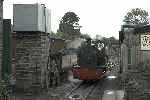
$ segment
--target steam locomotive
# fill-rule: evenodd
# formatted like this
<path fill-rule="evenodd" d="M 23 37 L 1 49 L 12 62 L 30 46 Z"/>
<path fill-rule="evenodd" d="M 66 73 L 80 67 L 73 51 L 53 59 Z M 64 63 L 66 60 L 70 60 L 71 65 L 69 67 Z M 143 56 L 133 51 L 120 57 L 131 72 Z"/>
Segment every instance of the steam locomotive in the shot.
<path fill-rule="evenodd" d="M 97 42 L 93 44 L 93 41 L 90 39 L 88 39 L 79 49 L 77 55 L 78 61 L 77 59 L 77 64 L 72 67 L 73 77 L 76 79 L 85 80 L 89 81 L 87 80 L 99 80 L 103 78 L 106 74 L 106 67 L 105 65 L 107 62 L 108 57 L 107 56 L 105 52 L 105 47 L 103 43 Z"/>

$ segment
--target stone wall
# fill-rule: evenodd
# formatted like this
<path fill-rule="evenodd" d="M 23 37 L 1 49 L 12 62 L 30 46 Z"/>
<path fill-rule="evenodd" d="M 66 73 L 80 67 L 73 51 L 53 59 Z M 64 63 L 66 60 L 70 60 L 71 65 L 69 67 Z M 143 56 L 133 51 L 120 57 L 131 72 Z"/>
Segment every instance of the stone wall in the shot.
<path fill-rule="evenodd" d="M 16 33 L 16 59 L 15 57 L 16 61 L 16 85 L 18 89 L 27 90 L 34 89 L 34 86 L 36 90 L 38 86 L 40 88 L 44 87 L 46 74 L 47 60 L 48 60 L 49 46 L 48 36 L 46 33 L 42 33 L 38 32 L 36 33 Z"/>
<path fill-rule="evenodd" d="M 150 75 L 148 71 L 148 73 L 145 71 L 141 72 L 141 70 L 131 70 L 133 71 L 129 70 L 131 71 L 125 72 L 123 78 L 124 76 L 123 83 L 122 83 L 124 90 L 125 88 L 126 94 L 126 100 L 149 100 L 150 98 L 150 93 L 149 95 L 150 89 L 150 84 L 149 86 L 150 79 L 149 81 Z"/>

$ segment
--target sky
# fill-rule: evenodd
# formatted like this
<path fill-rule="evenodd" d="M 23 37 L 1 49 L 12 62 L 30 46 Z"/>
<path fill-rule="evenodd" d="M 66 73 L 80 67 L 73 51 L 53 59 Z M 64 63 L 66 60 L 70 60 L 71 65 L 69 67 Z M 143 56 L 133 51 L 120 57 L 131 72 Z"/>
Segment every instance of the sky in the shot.
<path fill-rule="evenodd" d="M 150 12 L 150 1 L 148 0 L 4 0 L 4 18 L 8 19 L 12 19 L 13 17 L 13 4 L 31 4 L 35 3 L 46 4 L 46 7 L 51 10 L 51 30 L 55 32 L 57 31 L 61 18 L 63 17 L 66 12 L 71 11 L 76 13 L 79 17 L 80 18 L 79 23 L 82 27 L 81 29 L 81 33 L 85 34 L 89 34 L 92 38 L 93 37 L 97 34 L 105 37 L 109 37 L 114 36 L 115 38 L 119 38 L 119 31 L 123 23 L 123 19 L 127 12 L 131 10 L 133 8 L 142 8 L 147 11 Z"/>

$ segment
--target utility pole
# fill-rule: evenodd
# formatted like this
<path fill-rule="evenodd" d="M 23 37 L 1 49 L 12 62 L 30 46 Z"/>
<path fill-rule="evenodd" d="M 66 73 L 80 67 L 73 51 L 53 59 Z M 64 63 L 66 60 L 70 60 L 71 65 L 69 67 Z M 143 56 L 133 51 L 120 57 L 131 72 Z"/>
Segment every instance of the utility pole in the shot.
<path fill-rule="evenodd" d="M 2 69 L 1 71 L 2 67 L 2 59 L 3 45 L 3 0 L 0 0 L 0 80 L 2 77 L 1 78 Z"/>

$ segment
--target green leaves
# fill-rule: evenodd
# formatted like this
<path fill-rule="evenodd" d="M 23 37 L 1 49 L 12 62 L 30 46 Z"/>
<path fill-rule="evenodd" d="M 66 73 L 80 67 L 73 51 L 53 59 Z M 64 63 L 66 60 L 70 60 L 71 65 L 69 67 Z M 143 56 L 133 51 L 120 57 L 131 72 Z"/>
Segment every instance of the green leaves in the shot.
<path fill-rule="evenodd" d="M 127 22 L 137 25 L 145 25 L 149 24 L 149 18 L 148 20 L 149 15 L 148 12 L 140 8 L 135 8 L 133 9 L 129 12 L 128 12 L 124 18 L 125 19 L 122 21 Z"/>
<path fill-rule="evenodd" d="M 65 13 L 65 14 L 62 18 L 59 25 L 59 29 L 58 32 L 65 33 L 62 35 L 66 35 L 63 37 L 66 37 L 68 39 L 69 38 L 73 38 L 75 36 L 80 36 L 80 28 L 81 28 L 78 23 L 80 18 L 73 12 L 69 12 Z"/>
<path fill-rule="evenodd" d="M 78 22 L 80 18 L 73 12 L 69 12 L 65 13 L 65 14 L 62 18 L 60 23 L 63 23 L 72 25 Z"/>

